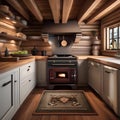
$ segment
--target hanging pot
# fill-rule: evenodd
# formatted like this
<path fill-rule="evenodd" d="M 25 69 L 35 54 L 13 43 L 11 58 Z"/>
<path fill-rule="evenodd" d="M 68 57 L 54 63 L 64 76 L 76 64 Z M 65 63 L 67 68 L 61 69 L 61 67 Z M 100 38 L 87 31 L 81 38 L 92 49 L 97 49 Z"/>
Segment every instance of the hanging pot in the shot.
<path fill-rule="evenodd" d="M 63 41 L 62 39 L 61 44 L 62 47 L 66 47 L 68 44 L 67 40 L 64 39 L 64 35 L 63 37 Z"/>

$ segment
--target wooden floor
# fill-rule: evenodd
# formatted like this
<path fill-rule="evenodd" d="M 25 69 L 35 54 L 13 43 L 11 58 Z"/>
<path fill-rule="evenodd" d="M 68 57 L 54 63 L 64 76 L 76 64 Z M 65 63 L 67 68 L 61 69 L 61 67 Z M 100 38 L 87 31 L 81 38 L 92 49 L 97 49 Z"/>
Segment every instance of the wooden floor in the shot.
<path fill-rule="evenodd" d="M 98 114 L 98 115 L 85 116 L 75 115 L 61 115 L 63 114 L 59 115 L 40 115 L 38 116 L 32 115 L 33 112 L 36 108 L 39 102 L 41 94 L 43 90 L 44 89 L 36 88 L 36 90 L 35 88 L 27 98 L 23 104 L 20 108 L 15 115 L 12 120 L 120 120 L 120 118 L 119 118 L 110 110 L 108 108 L 103 101 L 99 99 L 99 97 L 94 94 L 89 88 L 89 90 L 85 90 L 85 92 L 89 100 L 94 108 Z"/>

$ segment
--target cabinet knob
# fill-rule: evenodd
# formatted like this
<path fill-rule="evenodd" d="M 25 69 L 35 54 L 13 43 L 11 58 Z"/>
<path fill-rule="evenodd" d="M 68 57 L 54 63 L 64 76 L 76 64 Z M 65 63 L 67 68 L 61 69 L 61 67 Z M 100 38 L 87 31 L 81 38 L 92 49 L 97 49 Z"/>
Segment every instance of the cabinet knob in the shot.
<path fill-rule="evenodd" d="M 16 83 L 17 81 L 18 80 L 13 81 Z"/>

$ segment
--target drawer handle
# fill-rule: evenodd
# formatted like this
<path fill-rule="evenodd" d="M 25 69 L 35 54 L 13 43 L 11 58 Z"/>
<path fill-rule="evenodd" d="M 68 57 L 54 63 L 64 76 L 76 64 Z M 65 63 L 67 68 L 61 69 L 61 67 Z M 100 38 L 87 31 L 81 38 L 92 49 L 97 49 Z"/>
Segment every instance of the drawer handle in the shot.
<path fill-rule="evenodd" d="M 28 72 L 30 69 L 27 69 Z"/>
<path fill-rule="evenodd" d="M 4 87 L 11 83 L 11 80 L 7 82 L 2 85 L 2 87 Z"/>
<path fill-rule="evenodd" d="M 27 66 L 30 68 L 32 66 Z"/>

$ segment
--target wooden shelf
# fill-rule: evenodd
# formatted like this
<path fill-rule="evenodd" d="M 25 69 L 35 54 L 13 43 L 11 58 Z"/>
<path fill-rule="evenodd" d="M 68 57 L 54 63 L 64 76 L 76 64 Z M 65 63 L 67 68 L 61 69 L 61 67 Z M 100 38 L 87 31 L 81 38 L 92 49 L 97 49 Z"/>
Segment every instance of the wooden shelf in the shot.
<path fill-rule="evenodd" d="M 25 41 L 27 39 L 20 38 L 15 36 L 7 35 L 9 34 L 0 33 L 0 38 L 7 40 L 16 40 Z"/>
<path fill-rule="evenodd" d="M 2 18 L 3 19 L 5 23 L 14 25 L 16 28 L 26 28 L 28 27 L 21 22 L 17 20 L 15 20 L 4 13 L 0 11 L 0 18 Z"/>

